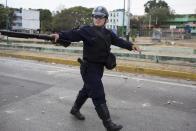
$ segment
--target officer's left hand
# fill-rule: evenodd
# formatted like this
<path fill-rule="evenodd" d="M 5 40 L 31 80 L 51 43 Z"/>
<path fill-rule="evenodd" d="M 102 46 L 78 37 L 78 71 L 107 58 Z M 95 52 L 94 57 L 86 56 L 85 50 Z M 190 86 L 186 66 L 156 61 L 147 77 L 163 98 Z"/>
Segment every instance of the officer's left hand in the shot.
<path fill-rule="evenodd" d="M 54 41 L 52 42 L 56 43 L 59 38 L 59 34 L 56 33 L 54 34 L 49 35 L 53 38 L 54 38 Z"/>
<path fill-rule="evenodd" d="M 141 50 L 137 45 L 133 44 L 132 46 L 132 50 L 135 51 L 141 52 Z"/>

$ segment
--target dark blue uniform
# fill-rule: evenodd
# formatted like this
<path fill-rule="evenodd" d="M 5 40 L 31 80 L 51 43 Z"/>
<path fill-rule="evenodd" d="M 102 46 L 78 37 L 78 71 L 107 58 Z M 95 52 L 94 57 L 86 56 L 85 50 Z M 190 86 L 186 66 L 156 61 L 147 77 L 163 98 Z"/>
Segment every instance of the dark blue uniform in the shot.
<path fill-rule="evenodd" d="M 108 55 L 108 50 L 110 50 L 110 48 L 106 48 L 106 44 L 103 39 L 102 39 L 96 34 L 95 30 L 98 31 L 103 34 L 109 45 L 108 46 L 114 45 L 123 48 L 130 50 L 132 50 L 132 45 L 134 45 L 130 42 L 127 42 L 120 38 L 116 36 L 113 32 L 109 30 L 104 27 L 86 26 L 81 27 L 81 28 L 68 31 L 62 31 L 59 35 L 59 39 L 62 39 L 67 40 L 73 42 L 83 41 L 83 57 L 84 63 L 80 66 L 82 78 L 83 78 L 84 84 L 83 88 L 80 91 L 76 100 L 76 105 L 78 105 L 79 110 L 83 104 L 86 100 L 88 98 L 92 98 L 93 103 L 96 107 L 100 105 L 101 104 L 106 103 L 104 89 L 102 82 L 102 78 L 104 70 L 104 64 Z"/>

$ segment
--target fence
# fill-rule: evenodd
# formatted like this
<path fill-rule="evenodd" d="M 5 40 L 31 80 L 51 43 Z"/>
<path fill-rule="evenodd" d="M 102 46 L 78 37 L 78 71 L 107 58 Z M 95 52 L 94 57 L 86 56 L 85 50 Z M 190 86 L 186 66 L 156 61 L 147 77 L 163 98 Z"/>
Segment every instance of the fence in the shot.
<path fill-rule="evenodd" d="M 191 34 L 187 33 L 184 33 L 186 32 L 182 29 L 162 29 L 161 32 L 162 34 L 162 38 L 160 39 L 165 40 L 179 40 L 191 38 Z"/>
<path fill-rule="evenodd" d="M 157 35 L 157 38 L 159 34 L 160 35 L 162 40 L 176 40 L 189 39 L 195 36 L 194 35 L 194 34 L 187 33 L 183 30 L 185 29 L 149 29 L 151 30 L 147 29 L 142 29 L 144 30 L 135 31 L 132 33 L 139 35 L 137 36 L 148 37 L 156 37 Z"/>

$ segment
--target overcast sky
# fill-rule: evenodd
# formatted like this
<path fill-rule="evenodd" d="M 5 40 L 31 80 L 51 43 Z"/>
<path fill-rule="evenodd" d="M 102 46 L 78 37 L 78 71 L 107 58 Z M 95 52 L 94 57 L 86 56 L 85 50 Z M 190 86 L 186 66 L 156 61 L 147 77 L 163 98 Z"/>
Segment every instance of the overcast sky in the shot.
<path fill-rule="evenodd" d="M 23 8 L 28 9 L 28 8 L 37 9 L 41 8 L 44 9 L 49 9 L 50 11 L 54 11 L 59 10 L 63 8 L 68 8 L 76 6 L 81 6 L 90 8 L 92 7 L 93 8 L 99 5 L 105 6 L 109 11 L 116 9 L 119 9 L 124 7 L 123 5 L 124 0 L 11 0 L 7 0 L 7 3 L 9 7 Z M 196 0 L 165 0 L 171 8 L 171 9 L 175 10 L 176 14 L 195 14 L 196 12 Z M 144 14 L 144 4 L 149 0 L 130 0 L 131 2 L 131 13 L 135 15 L 140 15 Z M 6 0 L 1 0 L 0 1 L 0 3 L 5 5 L 6 4 Z M 127 4 L 125 7 L 127 8 Z"/>

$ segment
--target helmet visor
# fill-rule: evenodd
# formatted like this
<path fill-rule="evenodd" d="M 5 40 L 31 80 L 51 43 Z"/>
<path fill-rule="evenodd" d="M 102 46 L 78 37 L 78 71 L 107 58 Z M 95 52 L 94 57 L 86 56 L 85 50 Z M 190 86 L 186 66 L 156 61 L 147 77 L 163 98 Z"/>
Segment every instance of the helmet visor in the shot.
<path fill-rule="evenodd" d="M 102 19 L 107 17 L 100 15 L 92 15 L 93 18 L 97 19 L 99 19 L 97 18 Z"/>

